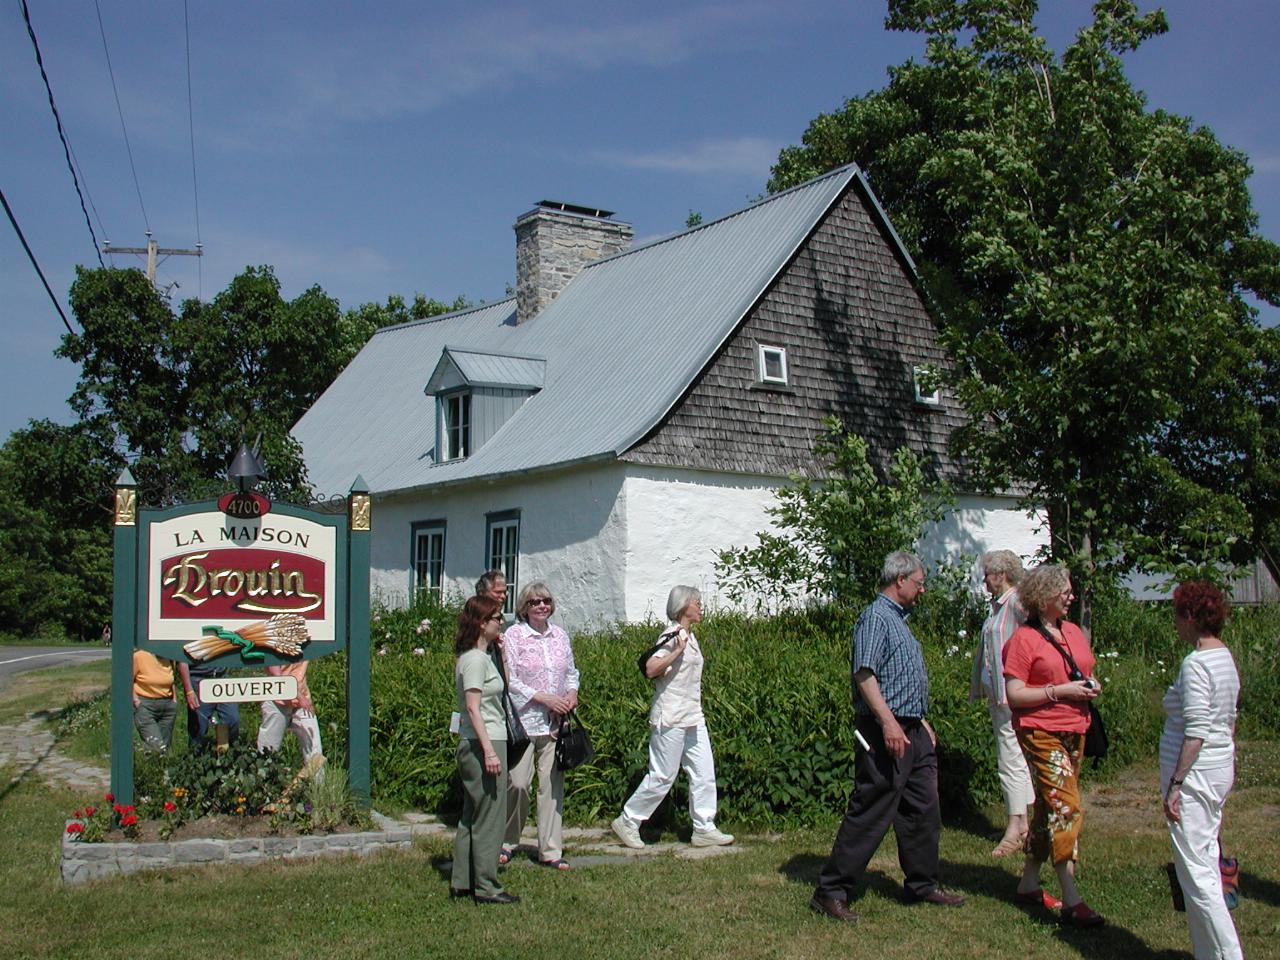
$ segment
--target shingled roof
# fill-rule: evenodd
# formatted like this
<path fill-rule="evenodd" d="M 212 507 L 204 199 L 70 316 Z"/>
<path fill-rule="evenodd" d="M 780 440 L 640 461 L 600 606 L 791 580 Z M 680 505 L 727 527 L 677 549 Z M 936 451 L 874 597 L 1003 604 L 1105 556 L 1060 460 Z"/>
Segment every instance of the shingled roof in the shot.
<path fill-rule="evenodd" d="M 848 186 L 858 180 L 909 272 L 915 269 L 858 169 L 852 164 L 707 224 L 589 264 L 537 317 L 516 325 L 514 299 L 379 330 L 295 427 L 315 489 L 329 493 L 345 491 L 359 474 L 375 493 L 386 494 L 618 457 L 653 431 L 736 329 Z M 447 348 L 457 358 L 471 351 L 485 358 L 545 358 L 544 382 L 479 449 L 463 460 L 435 462 L 435 401 L 423 391 Z"/>

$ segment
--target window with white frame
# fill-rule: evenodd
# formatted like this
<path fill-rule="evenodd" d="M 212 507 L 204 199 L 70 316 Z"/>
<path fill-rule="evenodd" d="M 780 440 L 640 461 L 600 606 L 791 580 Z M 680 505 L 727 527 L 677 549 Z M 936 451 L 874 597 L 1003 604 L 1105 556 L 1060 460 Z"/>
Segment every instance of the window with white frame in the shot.
<path fill-rule="evenodd" d="M 415 522 L 411 526 L 411 558 L 412 584 L 415 596 L 423 590 L 429 590 L 438 598 L 442 593 L 446 538 L 446 522 L 442 520 Z"/>
<path fill-rule="evenodd" d="M 941 390 L 937 372 L 928 366 L 914 366 L 913 371 L 914 398 L 918 404 L 932 406 L 941 405 Z"/>
<path fill-rule="evenodd" d="M 508 586 L 508 592 L 504 613 L 511 614 L 514 610 L 515 599 L 518 593 L 518 567 L 520 524 L 520 514 L 518 510 L 486 514 L 486 547 L 485 570 L 502 570 Z"/>
<path fill-rule="evenodd" d="M 786 351 L 784 348 L 759 344 L 758 349 L 758 373 L 757 378 L 760 383 L 784 386 L 788 384 L 788 375 Z"/>
<path fill-rule="evenodd" d="M 466 458 L 470 454 L 471 438 L 471 392 L 457 392 L 440 397 L 442 461 L 448 461 Z"/>

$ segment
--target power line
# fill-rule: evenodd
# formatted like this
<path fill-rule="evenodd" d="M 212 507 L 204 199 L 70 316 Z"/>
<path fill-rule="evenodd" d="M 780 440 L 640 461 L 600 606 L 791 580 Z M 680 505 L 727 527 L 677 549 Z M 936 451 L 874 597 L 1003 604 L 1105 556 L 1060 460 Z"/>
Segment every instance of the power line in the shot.
<path fill-rule="evenodd" d="M 186 52 L 187 86 L 189 123 L 195 219 L 196 245 L 198 249 L 202 249 L 199 210 L 198 187 L 194 130 L 190 43 L 189 12 L 189 0 L 184 0 L 184 29 Z M 198 283 L 197 297 L 202 299 L 202 259 L 197 259 Z"/>
<path fill-rule="evenodd" d="M 90 233 L 96 255 L 101 267 L 105 267 L 99 248 L 97 239 L 85 205 L 85 200 L 72 159 L 69 145 L 61 121 L 49 80 L 44 67 L 42 56 L 29 12 L 26 0 L 22 0 L 22 9 L 28 33 L 33 46 L 38 67 L 46 89 L 49 102 L 55 121 L 58 133 L 63 146 L 67 164 L 72 177 L 86 223 Z"/>
<path fill-rule="evenodd" d="M 121 103 L 111 61 L 100 7 L 98 0 L 94 0 L 104 51 L 126 148 L 146 231 L 149 235 L 151 230 L 145 208 L 128 135 Z"/>
<path fill-rule="evenodd" d="M 40 278 L 52 302 L 69 334 L 76 335 L 74 331 L 32 251 L 1 188 L 0 190 L 0 201 L 30 261 Z"/>

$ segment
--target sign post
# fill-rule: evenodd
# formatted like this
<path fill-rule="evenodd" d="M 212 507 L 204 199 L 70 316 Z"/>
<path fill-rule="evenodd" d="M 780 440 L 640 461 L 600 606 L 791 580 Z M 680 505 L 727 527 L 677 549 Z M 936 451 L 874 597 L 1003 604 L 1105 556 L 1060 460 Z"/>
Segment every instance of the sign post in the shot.
<path fill-rule="evenodd" d="M 198 692 L 201 703 L 288 699 L 278 687 L 287 678 L 266 676 L 265 669 L 347 650 L 348 767 L 352 793 L 367 805 L 369 798 L 369 549 L 371 501 L 362 479 L 353 486 L 346 514 L 325 513 L 291 504 L 276 504 L 245 488 L 221 498 L 162 509 L 138 508 L 136 483 L 126 469 L 116 487 L 113 617 L 111 755 L 112 791 L 118 803 L 133 803 L 132 654 L 138 648 L 173 661 L 254 670 L 225 680 L 202 680 Z"/>

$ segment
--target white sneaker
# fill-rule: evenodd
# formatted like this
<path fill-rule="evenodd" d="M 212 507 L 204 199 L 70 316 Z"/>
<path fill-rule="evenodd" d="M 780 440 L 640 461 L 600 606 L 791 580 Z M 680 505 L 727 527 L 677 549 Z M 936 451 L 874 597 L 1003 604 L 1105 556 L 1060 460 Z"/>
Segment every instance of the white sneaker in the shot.
<path fill-rule="evenodd" d="M 638 832 L 638 827 L 632 825 L 624 816 L 620 816 L 610 823 L 612 828 L 624 846 L 634 849 L 643 849 L 645 845 Z"/>
<path fill-rule="evenodd" d="M 713 828 L 709 830 L 694 830 L 691 837 L 691 845 L 695 847 L 705 847 L 727 845 L 734 843 L 734 836 Z"/>

